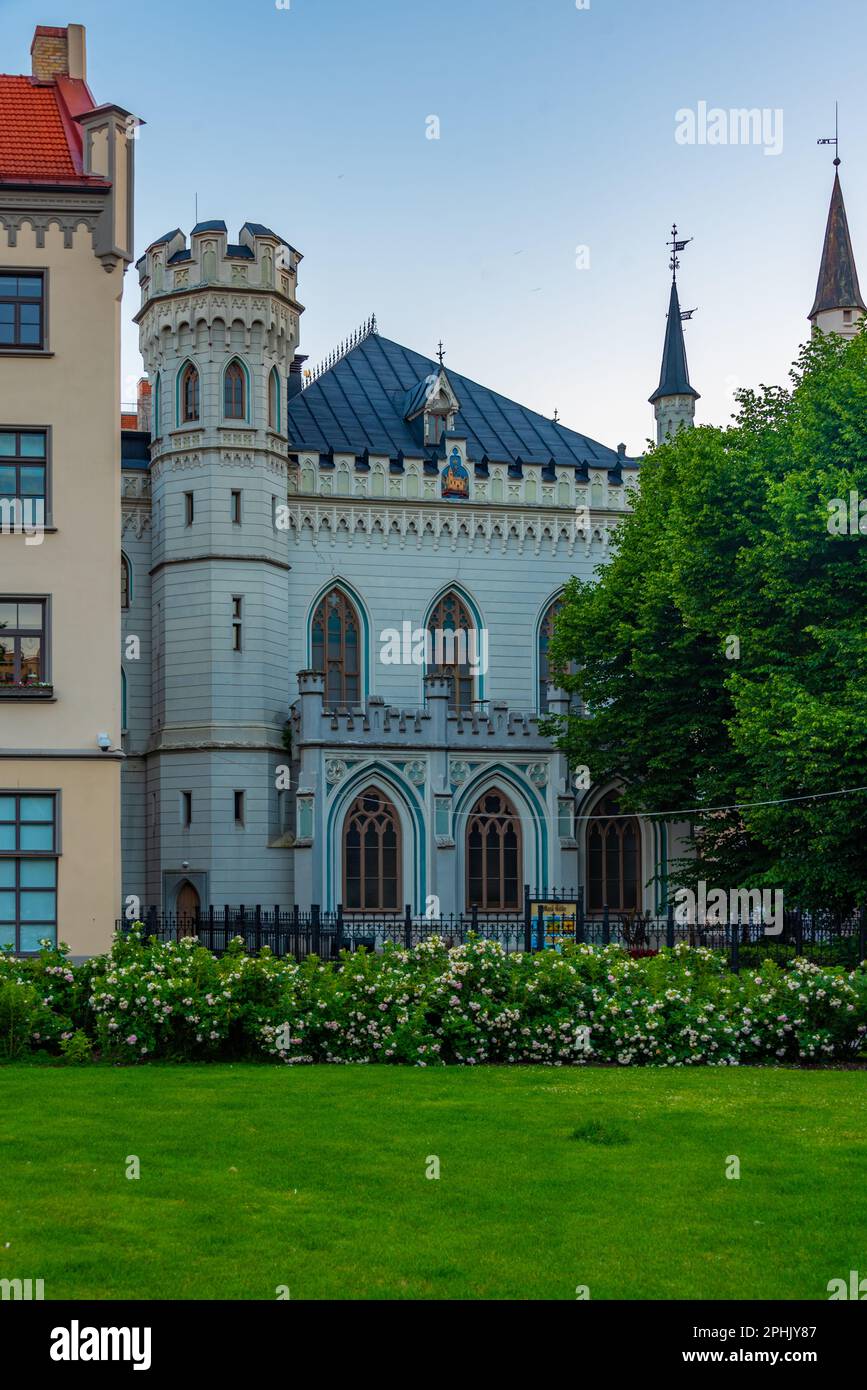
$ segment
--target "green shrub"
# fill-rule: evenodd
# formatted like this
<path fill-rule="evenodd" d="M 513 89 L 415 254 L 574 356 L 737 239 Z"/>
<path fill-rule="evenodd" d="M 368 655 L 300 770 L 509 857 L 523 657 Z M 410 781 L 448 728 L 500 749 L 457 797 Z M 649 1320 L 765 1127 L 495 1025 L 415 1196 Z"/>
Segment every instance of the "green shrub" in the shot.
<path fill-rule="evenodd" d="M 451 949 L 435 938 L 409 951 L 392 946 L 379 953 L 344 952 L 338 962 L 278 960 L 266 950 L 251 958 L 238 940 L 218 959 L 191 937 L 172 944 L 146 939 L 139 926 L 115 939 L 110 954 L 71 968 L 63 947 L 22 962 L 0 954 L 0 1058 L 45 1051 L 77 1063 L 92 1052 L 117 1061 L 263 1058 L 289 1063 L 387 1063 L 419 1066 L 505 1064 L 580 1065 L 595 1061 L 629 1065 L 726 1065 L 847 1059 L 861 1053 L 867 1033 L 867 974 L 799 959 L 787 969 L 768 958 L 734 976 L 721 953 L 685 945 L 637 959 L 618 948 L 568 944 L 558 951 L 506 954 L 496 943 L 475 939 Z"/>

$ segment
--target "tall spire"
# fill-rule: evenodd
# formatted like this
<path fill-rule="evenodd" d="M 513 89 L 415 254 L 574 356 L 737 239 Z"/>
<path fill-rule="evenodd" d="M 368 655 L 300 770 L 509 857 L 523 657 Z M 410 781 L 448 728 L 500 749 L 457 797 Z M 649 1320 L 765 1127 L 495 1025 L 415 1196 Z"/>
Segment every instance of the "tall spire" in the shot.
<path fill-rule="evenodd" d="M 831 206 L 828 211 L 828 224 L 825 228 L 825 240 L 816 289 L 816 296 L 809 316 L 815 328 L 833 329 L 835 325 L 831 318 L 841 319 L 841 311 L 849 310 L 852 318 L 867 312 L 867 306 L 862 298 L 849 229 L 849 224 L 839 176 L 839 160 L 835 160 L 834 187 L 831 191 Z"/>
<path fill-rule="evenodd" d="M 672 254 L 669 266 L 672 272 L 670 300 L 659 385 L 649 399 L 655 410 L 658 443 L 662 443 L 668 435 L 673 435 L 681 426 L 690 427 L 694 424 L 695 401 L 700 399 L 699 393 L 692 387 L 689 377 L 683 328 L 683 318 L 690 317 L 693 311 L 683 312 L 680 307 L 676 276 L 679 265 L 678 253 L 686 247 L 688 240 L 679 240 L 676 225 L 672 228 Z"/>
<path fill-rule="evenodd" d="M 861 294 L 840 179 L 839 132 L 838 127 L 834 139 L 820 140 L 819 144 L 833 144 L 835 148 L 835 173 L 815 300 L 809 316 L 814 328 L 827 332 L 834 331 L 851 337 L 857 328 L 860 317 L 867 309 Z"/>

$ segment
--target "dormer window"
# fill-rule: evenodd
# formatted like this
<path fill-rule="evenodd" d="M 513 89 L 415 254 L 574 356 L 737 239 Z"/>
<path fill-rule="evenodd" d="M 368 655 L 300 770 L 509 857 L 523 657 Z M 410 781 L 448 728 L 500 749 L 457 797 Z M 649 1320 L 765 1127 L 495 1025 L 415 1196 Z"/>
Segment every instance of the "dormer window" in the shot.
<path fill-rule="evenodd" d="M 447 417 L 433 413 L 426 413 L 425 419 L 426 425 L 426 442 L 434 447 L 438 445 L 447 427 Z"/>

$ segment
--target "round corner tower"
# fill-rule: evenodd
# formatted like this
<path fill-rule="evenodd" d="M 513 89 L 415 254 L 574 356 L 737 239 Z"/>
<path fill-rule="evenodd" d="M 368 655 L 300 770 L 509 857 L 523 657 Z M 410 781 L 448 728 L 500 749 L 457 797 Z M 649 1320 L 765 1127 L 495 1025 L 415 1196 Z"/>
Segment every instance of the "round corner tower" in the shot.
<path fill-rule="evenodd" d="M 299 253 L 266 226 L 247 222 L 233 245 L 222 221 L 198 223 L 189 239 L 178 229 L 152 244 L 138 263 L 142 302 L 137 317 L 141 350 L 152 391 L 152 722 L 148 762 L 148 899 L 170 912 L 217 905 L 291 902 L 291 856 L 280 844 L 284 824 L 276 770 L 288 761 L 282 737 L 288 713 L 288 533 L 278 525 L 287 496 L 286 405 L 303 308 L 296 300 Z"/>

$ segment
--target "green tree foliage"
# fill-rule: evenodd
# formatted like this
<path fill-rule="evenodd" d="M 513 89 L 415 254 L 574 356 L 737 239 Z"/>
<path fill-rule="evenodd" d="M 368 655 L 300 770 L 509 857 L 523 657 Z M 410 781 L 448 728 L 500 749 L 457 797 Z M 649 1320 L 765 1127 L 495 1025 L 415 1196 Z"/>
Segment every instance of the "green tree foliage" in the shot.
<path fill-rule="evenodd" d="M 624 806 L 644 813 L 702 808 L 692 820 L 694 860 L 677 865 L 678 880 L 687 884 L 703 878 L 717 887 L 782 887 L 792 904 L 849 907 L 867 900 L 867 793 L 716 813 L 703 808 L 794 798 L 867 785 L 867 511 L 844 529 L 831 499 L 867 498 L 867 333 L 847 344 L 837 337 L 817 337 L 802 349 L 788 388 L 740 392 L 738 418 L 727 430 L 701 426 L 652 451 L 642 467 L 640 493 L 615 538 L 612 558 L 592 582 L 570 581 L 550 652 L 565 688 L 580 695 L 592 717 L 557 720 L 551 726 L 573 765 L 588 765 L 594 784 L 614 776 L 625 782 Z"/>

